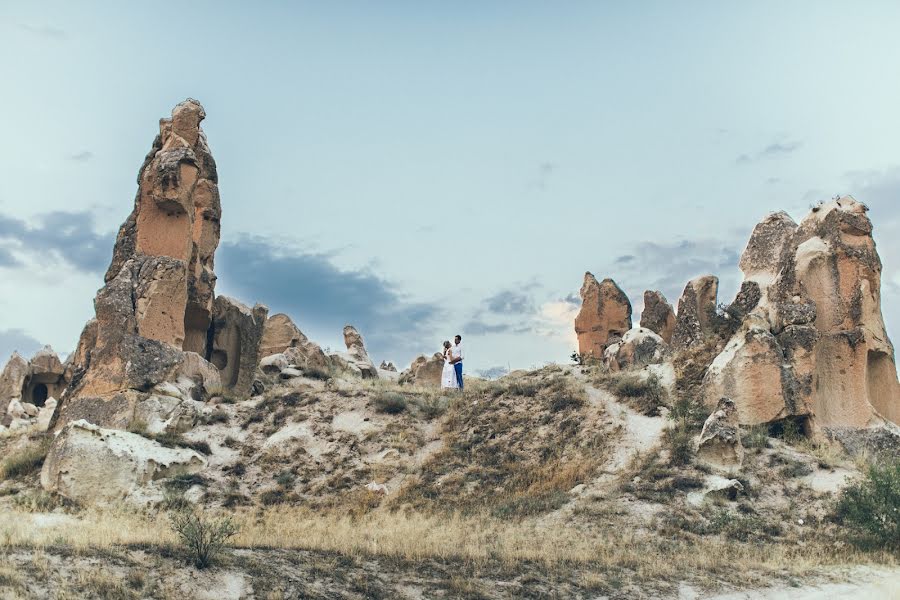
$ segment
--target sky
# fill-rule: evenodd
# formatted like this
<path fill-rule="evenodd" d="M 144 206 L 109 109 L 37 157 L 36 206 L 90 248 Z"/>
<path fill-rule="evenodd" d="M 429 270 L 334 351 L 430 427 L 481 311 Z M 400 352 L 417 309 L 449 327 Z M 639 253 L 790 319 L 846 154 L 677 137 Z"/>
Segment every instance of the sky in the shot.
<path fill-rule="evenodd" d="M 73 350 L 109 261 L 116 232 L 133 207 L 137 171 L 158 130 L 158 121 L 186 96 L 201 100 L 208 114 L 203 126 L 219 168 L 223 238 L 216 254 L 217 292 L 289 314 L 305 333 L 328 349 L 342 349 L 342 325 L 356 324 L 374 358 L 406 366 L 415 355 L 438 351 L 442 340 L 463 334 L 469 371 L 490 373 L 566 361 L 576 346 L 573 322 L 584 272 L 615 279 L 631 298 L 638 321 L 644 289 L 660 289 L 674 305 L 689 278 L 712 272 L 721 278 L 719 302 L 730 302 L 740 283 L 737 260 L 754 225 L 771 211 L 785 210 L 798 222 L 816 202 L 847 193 L 868 204 L 883 265 L 883 308 L 890 335 L 900 336 L 900 61 L 900 3 L 892 2 L 353 2 L 0 2 L 0 278 L 0 357 L 50 344 L 61 353 Z"/>

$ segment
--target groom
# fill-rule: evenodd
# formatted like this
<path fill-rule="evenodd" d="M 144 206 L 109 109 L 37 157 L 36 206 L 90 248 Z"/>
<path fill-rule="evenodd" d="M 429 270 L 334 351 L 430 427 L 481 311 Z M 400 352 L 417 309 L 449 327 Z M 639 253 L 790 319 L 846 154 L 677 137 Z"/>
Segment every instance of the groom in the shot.
<path fill-rule="evenodd" d="M 451 349 L 451 364 L 453 364 L 459 389 L 463 389 L 463 362 L 464 356 L 463 349 L 461 345 L 461 336 L 457 334 L 454 338 L 454 345 Z"/>

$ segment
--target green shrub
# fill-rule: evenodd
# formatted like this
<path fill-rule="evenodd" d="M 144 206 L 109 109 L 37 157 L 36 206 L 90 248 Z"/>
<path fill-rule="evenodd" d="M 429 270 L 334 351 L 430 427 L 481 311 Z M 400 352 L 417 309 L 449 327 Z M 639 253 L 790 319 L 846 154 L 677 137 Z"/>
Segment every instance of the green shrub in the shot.
<path fill-rule="evenodd" d="M 753 426 L 743 433 L 741 437 L 742 444 L 745 448 L 752 449 L 764 449 L 769 447 L 769 437 L 768 426 L 761 424 Z"/>
<path fill-rule="evenodd" d="M 331 373 L 327 371 L 317 367 L 312 366 L 302 369 L 303 376 L 309 378 L 323 381 L 327 381 L 333 378 L 332 377 Z"/>
<path fill-rule="evenodd" d="M 676 426 L 665 431 L 665 440 L 669 450 L 669 461 L 671 465 L 685 465 L 690 464 L 695 452 L 693 440 L 693 435 L 691 431 L 680 426 Z"/>
<path fill-rule="evenodd" d="M 7 457 L 0 466 L 0 480 L 14 479 L 28 475 L 39 470 L 42 466 L 49 449 L 51 441 L 50 438 L 45 438 L 36 443 L 31 443 Z"/>
<path fill-rule="evenodd" d="M 209 517 L 195 510 L 182 510 L 171 515 L 171 525 L 173 530 L 179 537 L 182 544 L 188 552 L 194 565 L 200 569 L 206 568 L 220 551 L 224 548 L 229 539 L 239 531 L 237 525 L 228 517 L 217 519 Z"/>
<path fill-rule="evenodd" d="M 205 415 L 201 418 L 201 422 L 205 425 L 217 424 L 222 423 L 228 423 L 230 419 L 229 415 L 225 411 L 219 410 L 215 410 L 207 415 Z"/>
<path fill-rule="evenodd" d="M 393 392 L 383 392 L 375 397 L 374 404 L 377 412 L 395 415 L 401 413 L 406 410 L 407 406 L 405 397 L 401 394 Z"/>
<path fill-rule="evenodd" d="M 850 485 L 844 490 L 837 503 L 834 512 L 837 521 L 849 530 L 851 541 L 862 548 L 900 551 L 900 460 L 896 459 L 870 465 L 863 479 Z"/>

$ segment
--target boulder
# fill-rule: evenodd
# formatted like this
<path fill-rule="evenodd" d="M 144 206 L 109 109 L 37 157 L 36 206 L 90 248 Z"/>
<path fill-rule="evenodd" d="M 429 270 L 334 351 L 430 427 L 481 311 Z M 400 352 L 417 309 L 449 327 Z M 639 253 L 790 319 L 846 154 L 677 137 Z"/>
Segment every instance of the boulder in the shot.
<path fill-rule="evenodd" d="M 260 344 L 260 356 L 264 357 L 283 352 L 289 348 L 296 347 L 309 340 L 286 314 L 279 313 L 271 316 L 266 320 Z"/>
<path fill-rule="evenodd" d="M 726 467 L 741 466 L 743 459 L 744 451 L 740 437 L 738 422 L 737 409 L 734 402 L 728 398 L 722 398 L 718 401 L 715 411 L 706 419 L 697 444 L 697 454 L 700 459 L 718 466 Z"/>
<path fill-rule="evenodd" d="M 369 357 L 364 344 L 362 336 L 359 333 L 352 325 L 345 325 L 343 332 L 344 340 L 347 352 L 341 355 L 341 358 L 359 370 L 359 374 L 364 378 L 378 378 L 377 368 Z"/>
<path fill-rule="evenodd" d="M 674 350 L 682 350 L 698 346 L 714 335 L 714 318 L 716 313 L 718 288 L 718 278 L 711 275 L 694 278 L 686 286 L 678 303 L 678 309 L 675 326 L 672 336 L 672 346 Z"/>
<path fill-rule="evenodd" d="M 0 375 L 0 418 L 7 413 L 10 403 L 21 399 L 24 386 L 29 373 L 29 364 L 23 357 L 14 351 Z"/>
<path fill-rule="evenodd" d="M 397 369 L 395 365 L 391 362 L 382 361 L 381 365 L 379 367 L 380 370 L 395 372 L 397 372 Z"/>
<path fill-rule="evenodd" d="M 442 353 L 436 353 L 429 358 L 423 355 L 416 358 L 412 363 L 408 369 L 401 374 L 399 382 L 403 384 L 414 384 L 422 386 L 435 387 L 440 387 L 444 363 L 444 359 Z"/>
<path fill-rule="evenodd" d="M 268 374 L 275 374 L 279 373 L 284 369 L 288 367 L 291 363 L 283 353 L 277 353 L 265 357 L 260 361 L 259 366 L 260 370 Z"/>
<path fill-rule="evenodd" d="M 665 297 L 660 291 L 644 291 L 644 306 L 641 314 L 640 327 L 651 330 L 661 337 L 666 344 L 670 343 L 673 335 L 676 321 L 675 312 Z"/>
<path fill-rule="evenodd" d="M 268 308 L 260 304 L 255 305 L 252 309 L 234 299 L 224 296 L 217 296 L 214 302 L 213 331 L 211 362 L 220 370 L 222 386 L 239 396 L 249 396 L 260 357 L 260 344 L 267 318 Z"/>
<path fill-rule="evenodd" d="M 331 361 L 319 345 L 309 340 L 306 340 L 293 347 L 286 349 L 283 353 L 290 363 L 308 371 L 312 370 L 329 371 L 331 367 Z"/>
<path fill-rule="evenodd" d="M 137 504 L 145 504 L 163 499 L 159 480 L 175 475 L 199 472 L 207 465 L 204 457 L 192 450 L 180 448 L 168 448 L 134 433 L 102 428 L 81 419 L 68 423 L 53 440 L 41 471 L 41 485 L 45 490 L 84 504 L 106 504 L 123 500 Z"/>
<path fill-rule="evenodd" d="M 604 352 L 603 358 L 604 362 L 612 372 L 621 370 L 645 366 L 651 364 L 660 364 L 668 354 L 668 347 L 660 336 L 648 329 L 639 327 L 628 330 L 621 340 L 608 346 Z"/>
<path fill-rule="evenodd" d="M 632 309 L 628 298 L 612 279 L 605 279 L 599 283 L 589 271 L 585 274 L 583 286 L 580 291 L 582 306 L 575 320 L 575 330 L 578 341 L 578 353 L 585 355 L 591 355 L 600 359 L 607 346 L 619 340 L 632 326 Z"/>

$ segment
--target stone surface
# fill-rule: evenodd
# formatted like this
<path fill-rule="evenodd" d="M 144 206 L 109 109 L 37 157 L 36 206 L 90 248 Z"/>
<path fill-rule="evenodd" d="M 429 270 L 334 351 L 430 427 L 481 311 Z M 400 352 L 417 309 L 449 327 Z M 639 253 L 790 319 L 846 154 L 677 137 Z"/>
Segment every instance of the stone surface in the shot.
<path fill-rule="evenodd" d="M 648 329 L 659 335 L 666 344 L 670 343 L 673 335 L 676 321 L 675 311 L 661 292 L 648 290 L 643 293 L 644 306 L 641 314 L 640 327 Z"/>
<path fill-rule="evenodd" d="M 600 359 L 607 346 L 619 340 L 632 326 L 632 309 L 628 298 L 612 279 L 605 279 L 600 283 L 589 271 L 585 274 L 583 286 L 580 291 L 582 306 L 575 320 L 575 330 L 578 341 L 578 353 L 585 355 L 591 355 Z"/>
<path fill-rule="evenodd" d="M 387 371 L 397 372 L 397 369 L 395 365 L 391 362 L 382 361 L 381 366 L 380 364 L 379 369 Z"/>
<path fill-rule="evenodd" d="M 694 347 L 703 343 L 714 334 L 714 327 L 713 320 L 716 313 L 718 288 L 718 277 L 707 275 L 691 280 L 686 286 L 679 301 L 676 322 L 672 337 L 672 346 L 676 351 Z"/>
<path fill-rule="evenodd" d="M 659 364 L 665 359 L 669 352 L 668 347 L 660 336 L 648 329 L 638 327 L 627 331 L 621 340 L 608 346 L 604 352 L 603 358 L 604 362 L 613 372 L 625 369 L 642 367 L 651 364 Z"/>
<path fill-rule="evenodd" d="M 20 355 L 16 352 L 14 352 L 0 373 L 0 418 L 7 413 L 10 403 L 21 399 L 24 385 L 29 373 L 29 366 L 27 361 Z"/>
<path fill-rule="evenodd" d="M 308 341 L 308 339 L 293 322 L 287 314 L 279 313 L 269 317 L 266 321 L 260 345 L 260 356 L 266 357 L 273 354 L 282 353 L 289 348 L 298 346 Z"/>
<path fill-rule="evenodd" d="M 68 424 L 53 440 L 41 471 L 41 485 L 46 491 L 59 494 L 68 499 L 87 504 L 113 503 L 122 500 L 140 504 L 157 501 L 163 497 L 159 479 L 177 474 L 199 472 L 206 464 L 206 460 L 194 450 L 165 448 L 158 443 L 136 434 L 118 430 L 104 429 L 79 419 Z"/>
<path fill-rule="evenodd" d="M 404 384 L 413 384 L 430 387 L 440 387 L 441 379 L 444 363 L 444 359 L 442 353 L 436 353 L 430 357 L 423 355 L 418 356 L 411 364 L 409 369 L 405 370 L 401 375 L 399 381 Z"/>
<path fill-rule="evenodd" d="M 727 467 L 740 466 L 743 461 L 744 450 L 742 445 L 738 423 L 737 409 L 734 402 L 728 398 L 720 398 L 714 411 L 705 422 L 697 443 L 697 454 L 699 458 L 707 462 L 718 466 Z"/>
<path fill-rule="evenodd" d="M 704 377 L 704 396 L 710 405 L 721 394 L 735 399 L 741 424 L 763 423 L 791 416 L 808 416 L 810 430 L 817 436 L 826 428 L 865 428 L 900 422 L 900 387 L 897 380 L 894 351 L 885 329 L 881 311 L 881 264 L 872 236 L 872 225 L 864 205 L 847 196 L 814 207 L 798 226 L 782 213 L 769 216 L 755 228 L 740 263 L 746 277 L 734 311 L 743 321 Z"/>
<path fill-rule="evenodd" d="M 364 378 L 378 378 L 378 374 L 377 369 L 367 353 L 362 336 L 359 333 L 352 325 L 346 325 L 343 330 L 344 341 L 347 351 L 341 358 L 350 363 L 358 369 L 360 374 Z"/>
<path fill-rule="evenodd" d="M 268 308 L 258 303 L 252 309 L 234 299 L 224 296 L 219 296 L 214 300 L 213 336 L 211 362 L 220 370 L 222 386 L 239 396 L 249 396 L 260 357 L 260 344 L 267 319 Z"/>

